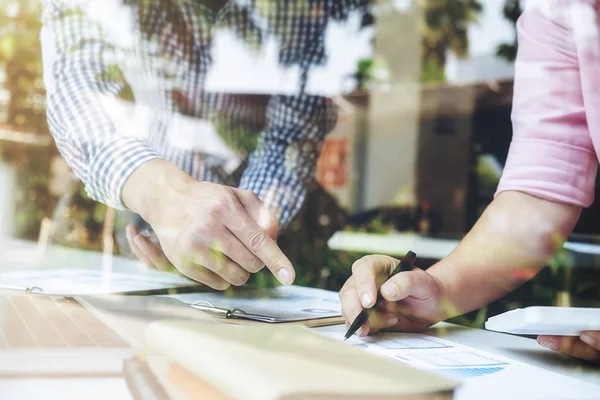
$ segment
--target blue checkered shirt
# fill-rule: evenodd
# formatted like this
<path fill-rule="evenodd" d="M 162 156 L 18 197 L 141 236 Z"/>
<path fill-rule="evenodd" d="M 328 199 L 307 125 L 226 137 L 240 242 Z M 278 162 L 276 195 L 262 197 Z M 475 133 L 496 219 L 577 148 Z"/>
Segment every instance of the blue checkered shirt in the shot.
<path fill-rule="evenodd" d="M 227 158 L 220 154 L 190 149 L 180 145 L 178 125 L 179 121 L 207 122 L 213 126 L 243 126 L 242 132 L 256 130 L 257 139 L 245 155 L 235 184 L 258 195 L 283 226 L 298 212 L 314 175 L 318 153 L 325 136 L 336 124 L 337 112 L 330 98 L 305 94 L 303 88 L 311 67 L 326 62 L 324 34 L 329 20 L 346 18 L 350 10 L 364 2 L 343 0 L 271 1 L 272 13 L 262 14 L 259 0 L 231 0 L 218 9 L 206 7 L 207 2 L 188 0 L 47 0 L 43 20 L 44 73 L 48 92 L 48 121 L 59 150 L 94 199 L 121 210 L 126 209 L 121 200 L 121 191 L 128 176 L 143 163 L 156 158 L 163 158 L 176 165 L 197 180 L 224 183 L 232 182 L 232 172 L 226 168 Z M 272 95 L 261 108 L 255 97 L 205 92 L 204 85 L 211 63 L 211 38 L 215 29 L 229 29 L 251 45 L 272 34 L 280 42 L 279 61 L 282 68 L 294 66 L 302 70 L 299 95 Z M 204 125 L 198 125 L 198 136 L 202 134 Z"/>

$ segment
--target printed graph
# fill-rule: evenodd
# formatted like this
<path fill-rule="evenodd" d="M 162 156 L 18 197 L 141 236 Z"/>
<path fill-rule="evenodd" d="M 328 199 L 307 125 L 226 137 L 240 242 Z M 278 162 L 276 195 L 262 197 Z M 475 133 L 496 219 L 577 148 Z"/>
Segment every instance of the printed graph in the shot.
<path fill-rule="evenodd" d="M 472 368 L 457 368 L 439 369 L 431 371 L 442 376 L 452 379 L 460 381 L 472 378 L 478 377 L 485 376 L 497 373 L 505 369 L 505 367 L 476 367 Z"/>
<path fill-rule="evenodd" d="M 433 337 L 418 335 L 410 335 L 380 336 L 370 337 L 363 339 L 364 343 L 386 349 L 395 350 L 422 349 L 433 349 L 452 348 L 453 346 L 446 342 L 437 339 Z"/>
<path fill-rule="evenodd" d="M 453 367 L 471 367 L 475 368 L 505 366 L 507 363 L 493 358 L 483 354 L 467 351 L 460 351 L 458 352 L 436 353 L 429 353 L 411 354 L 410 358 L 415 361 L 440 368 Z"/>

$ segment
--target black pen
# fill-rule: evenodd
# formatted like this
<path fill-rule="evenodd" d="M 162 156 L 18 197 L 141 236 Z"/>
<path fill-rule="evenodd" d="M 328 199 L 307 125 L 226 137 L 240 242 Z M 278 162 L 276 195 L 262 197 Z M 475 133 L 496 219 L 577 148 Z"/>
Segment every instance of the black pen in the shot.
<path fill-rule="evenodd" d="M 367 322 L 369 318 L 372 313 L 377 307 L 380 302 L 383 298 L 378 291 L 378 296 L 375 304 L 372 308 L 368 309 L 363 309 L 359 315 L 355 319 L 350 326 L 343 339 L 346 340 L 356 333 L 357 330 Z M 400 272 L 407 271 L 411 271 L 413 265 L 416 259 L 416 255 L 413 251 L 409 251 L 405 256 L 394 269 L 389 275 L 388 279 Z"/>

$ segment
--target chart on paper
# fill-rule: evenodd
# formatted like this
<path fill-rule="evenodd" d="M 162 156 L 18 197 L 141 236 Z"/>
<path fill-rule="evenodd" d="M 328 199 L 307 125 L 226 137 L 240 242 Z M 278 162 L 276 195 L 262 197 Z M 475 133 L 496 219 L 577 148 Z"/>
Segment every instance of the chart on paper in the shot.
<path fill-rule="evenodd" d="M 422 335 L 410 335 L 398 335 L 390 336 L 383 335 L 375 337 L 369 337 L 362 339 L 350 338 L 349 343 L 358 346 L 373 346 L 391 350 L 410 349 L 437 349 L 454 347 L 449 343 L 433 337 Z"/>
<path fill-rule="evenodd" d="M 443 339 L 423 334 L 405 333 L 385 333 L 363 338 L 352 336 L 346 343 L 415 367 L 429 371 L 461 383 L 454 397 L 455 400 L 469 400 L 480 399 L 483 392 L 487 400 L 503 400 L 507 398 L 552 399 L 597 399 L 600 389 L 598 385 L 556 373 L 537 367 Z M 344 332 L 334 332 L 328 331 L 321 334 L 337 340 L 342 340 Z"/>
<path fill-rule="evenodd" d="M 449 341 L 435 337 L 422 334 L 404 333 L 389 333 L 364 338 L 352 337 L 346 342 L 350 345 L 362 348 L 367 350 L 422 369 L 432 370 L 437 373 L 460 381 L 465 379 L 493 374 L 503 370 L 509 365 L 511 361 L 474 349 L 453 343 Z M 339 334 L 323 333 L 325 335 L 339 340 Z"/>

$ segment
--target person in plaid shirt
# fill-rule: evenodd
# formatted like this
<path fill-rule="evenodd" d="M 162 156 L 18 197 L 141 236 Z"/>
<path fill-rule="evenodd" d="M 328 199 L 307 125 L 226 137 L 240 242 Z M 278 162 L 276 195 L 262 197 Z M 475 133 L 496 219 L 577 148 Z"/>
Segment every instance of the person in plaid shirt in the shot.
<path fill-rule="evenodd" d="M 298 211 L 313 178 L 319 150 L 326 134 L 335 126 L 337 115 L 335 106 L 329 98 L 307 94 L 304 89 L 311 67 L 326 62 L 324 33 L 330 20 L 344 20 L 351 10 L 365 6 L 358 0 L 354 3 L 338 0 L 257 2 L 246 0 L 229 1 L 159 0 L 47 0 L 43 18 L 42 42 L 44 51 L 44 72 L 48 95 L 48 121 L 59 150 L 76 174 L 83 182 L 90 197 L 117 209 L 136 213 L 151 225 L 160 242 L 160 249 L 131 226 L 126 229 L 132 250 L 139 258 L 160 268 L 172 264 L 185 275 L 219 290 L 244 284 L 251 274 L 267 266 L 282 284 L 291 284 L 295 276 L 294 268 L 276 244 L 277 233 Z M 206 92 L 204 87 L 211 65 L 212 37 L 220 30 L 230 30 L 250 47 L 273 36 L 280 43 L 279 62 L 282 67 L 300 67 L 298 95 L 272 95 L 261 115 L 253 97 Z M 238 151 L 225 144 L 216 129 L 233 121 L 246 127 L 262 128 L 254 150 L 242 161 Z"/>

